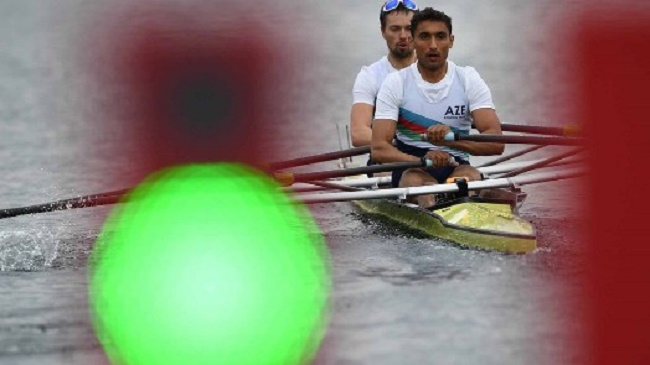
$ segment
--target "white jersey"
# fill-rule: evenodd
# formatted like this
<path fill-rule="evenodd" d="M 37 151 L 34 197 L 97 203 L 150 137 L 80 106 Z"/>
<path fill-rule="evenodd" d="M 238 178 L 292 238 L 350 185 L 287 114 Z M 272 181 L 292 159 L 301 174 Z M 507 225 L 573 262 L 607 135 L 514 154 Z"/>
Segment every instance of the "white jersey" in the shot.
<path fill-rule="evenodd" d="M 437 83 L 429 83 L 422 78 L 418 70 L 416 63 L 398 72 L 387 76 L 377 96 L 375 119 L 389 119 L 397 122 L 397 139 L 407 145 L 428 150 L 442 150 L 469 162 L 469 155 L 465 152 L 448 147 L 436 146 L 420 139 L 420 134 L 424 132 L 431 126 L 437 124 L 447 124 L 453 132 L 459 133 L 464 135 L 469 134 L 472 122 L 470 113 L 475 110 L 485 108 L 495 109 L 489 88 L 473 67 L 458 67 L 452 62 L 448 60 L 448 71 L 444 78 Z"/>
<path fill-rule="evenodd" d="M 353 104 L 362 103 L 374 106 L 377 95 L 383 82 L 387 75 L 397 71 L 388 60 L 387 56 L 384 56 L 376 62 L 368 66 L 363 66 L 356 78 L 353 88 Z"/>

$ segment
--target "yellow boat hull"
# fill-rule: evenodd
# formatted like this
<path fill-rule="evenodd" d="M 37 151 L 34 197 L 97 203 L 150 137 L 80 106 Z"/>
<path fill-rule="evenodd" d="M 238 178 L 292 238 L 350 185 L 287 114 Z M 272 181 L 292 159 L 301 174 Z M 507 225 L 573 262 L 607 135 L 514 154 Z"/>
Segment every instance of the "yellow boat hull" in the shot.
<path fill-rule="evenodd" d="M 515 214 L 510 204 L 502 201 L 477 198 L 462 198 L 439 206 L 430 211 L 412 205 L 408 205 L 389 200 L 360 200 L 354 202 L 363 212 L 381 216 L 427 235 L 449 241 L 464 247 L 511 253 L 528 253 L 536 250 L 536 233 L 533 225 Z"/>

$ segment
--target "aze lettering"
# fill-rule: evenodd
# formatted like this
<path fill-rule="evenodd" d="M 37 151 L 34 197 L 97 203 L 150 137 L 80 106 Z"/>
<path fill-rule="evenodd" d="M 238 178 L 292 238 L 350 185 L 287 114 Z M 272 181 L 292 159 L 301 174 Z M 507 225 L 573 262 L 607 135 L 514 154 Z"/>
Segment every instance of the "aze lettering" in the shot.
<path fill-rule="evenodd" d="M 460 119 L 466 116 L 466 105 L 456 105 L 454 106 L 449 106 L 446 111 L 444 117 L 444 119 Z"/>
<path fill-rule="evenodd" d="M 445 114 L 445 116 L 451 115 L 456 116 L 461 116 L 465 115 L 466 106 L 464 105 L 458 105 L 454 106 L 449 106 Z"/>

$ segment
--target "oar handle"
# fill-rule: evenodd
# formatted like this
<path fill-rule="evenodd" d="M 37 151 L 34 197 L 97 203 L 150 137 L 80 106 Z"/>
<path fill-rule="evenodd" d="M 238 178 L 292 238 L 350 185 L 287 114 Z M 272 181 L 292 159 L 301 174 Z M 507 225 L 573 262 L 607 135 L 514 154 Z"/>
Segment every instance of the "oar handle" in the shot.
<path fill-rule="evenodd" d="M 453 132 L 448 132 L 444 137 L 444 141 L 454 141 L 459 140 L 459 135 Z M 429 141 L 428 136 L 429 135 L 425 132 L 420 134 L 420 139 L 423 141 Z"/>

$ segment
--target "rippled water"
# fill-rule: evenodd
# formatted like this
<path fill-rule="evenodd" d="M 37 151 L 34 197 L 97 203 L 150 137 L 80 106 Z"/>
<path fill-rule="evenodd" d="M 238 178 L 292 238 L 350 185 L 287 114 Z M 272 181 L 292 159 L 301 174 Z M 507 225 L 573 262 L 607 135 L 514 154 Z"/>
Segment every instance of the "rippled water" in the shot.
<path fill-rule="evenodd" d="M 513 256 L 467 250 L 405 232 L 363 216 L 346 203 L 315 207 L 314 213 L 329 245 L 334 286 L 329 329 L 315 364 L 493 364 L 516 363 L 539 364 L 577 362 L 583 355 L 577 339 L 582 327 L 575 300 L 580 294 L 579 275 L 583 269 L 579 231 L 582 194 L 575 184 L 562 182 L 528 188 L 529 198 L 522 212 L 538 226 L 540 250 L 528 256 Z M 0 146 L 0 200 L 2 207 L 30 205 L 66 197 L 124 188 L 104 176 L 108 170 L 129 174 L 127 155 L 107 156 L 115 145 L 137 149 L 117 131 L 104 131 L 96 114 L 106 96 L 86 92 L 87 75 L 76 62 L 76 55 L 94 50 L 79 50 L 84 33 L 93 26 L 93 19 L 119 1 L 83 3 L 71 0 L 9 1 L 0 2 L 0 128 L 3 137 Z M 104 207 L 0 220 L 0 364 L 98 364 L 107 362 L 91 328 L 86 301 L 87 281 L 86 260 L 109 208 Z M 542 26 L 546 20 L 561 19 L 567 8 L 579 8 L 584 2 L 572 1 L 559 8 L 555 1 L 505 0 L 486 2 L 441 0 L 435 4 L 454 17 L 456 41 L 451 58 L 460 65 L 473 64 L 491 87 L 501 120 L 509 123 L 562 125 L 573 114 L 562 90 L 546 76 L 555 71 L 548 58 L 561 48 Z M 336 2 L 291 4 L 297 14 L 297 26 L 289 29 L 307 40 L 304 54 L 294 55 L 310 71 L 283 91 L 297 98 L 308 94 L 308 99 L 288 106 L 284 119 L 301 121 L 288 131 L 297 156 L 337 149 L 336 123 L 343 125 L 348 119 L 352 83 L 359 68 L 385 54 L 385 46 L 378 31 L 378 2 Z M 206 1 L 165 1 L 182 7 L 227 6 Z M 263 1 L 242 6 L 262 15 L 275 2 Z M 559 148 L 549 148 L 530 157 L 547 156 Z M 236 16 L 221 21 L 236 21 Z"/>

